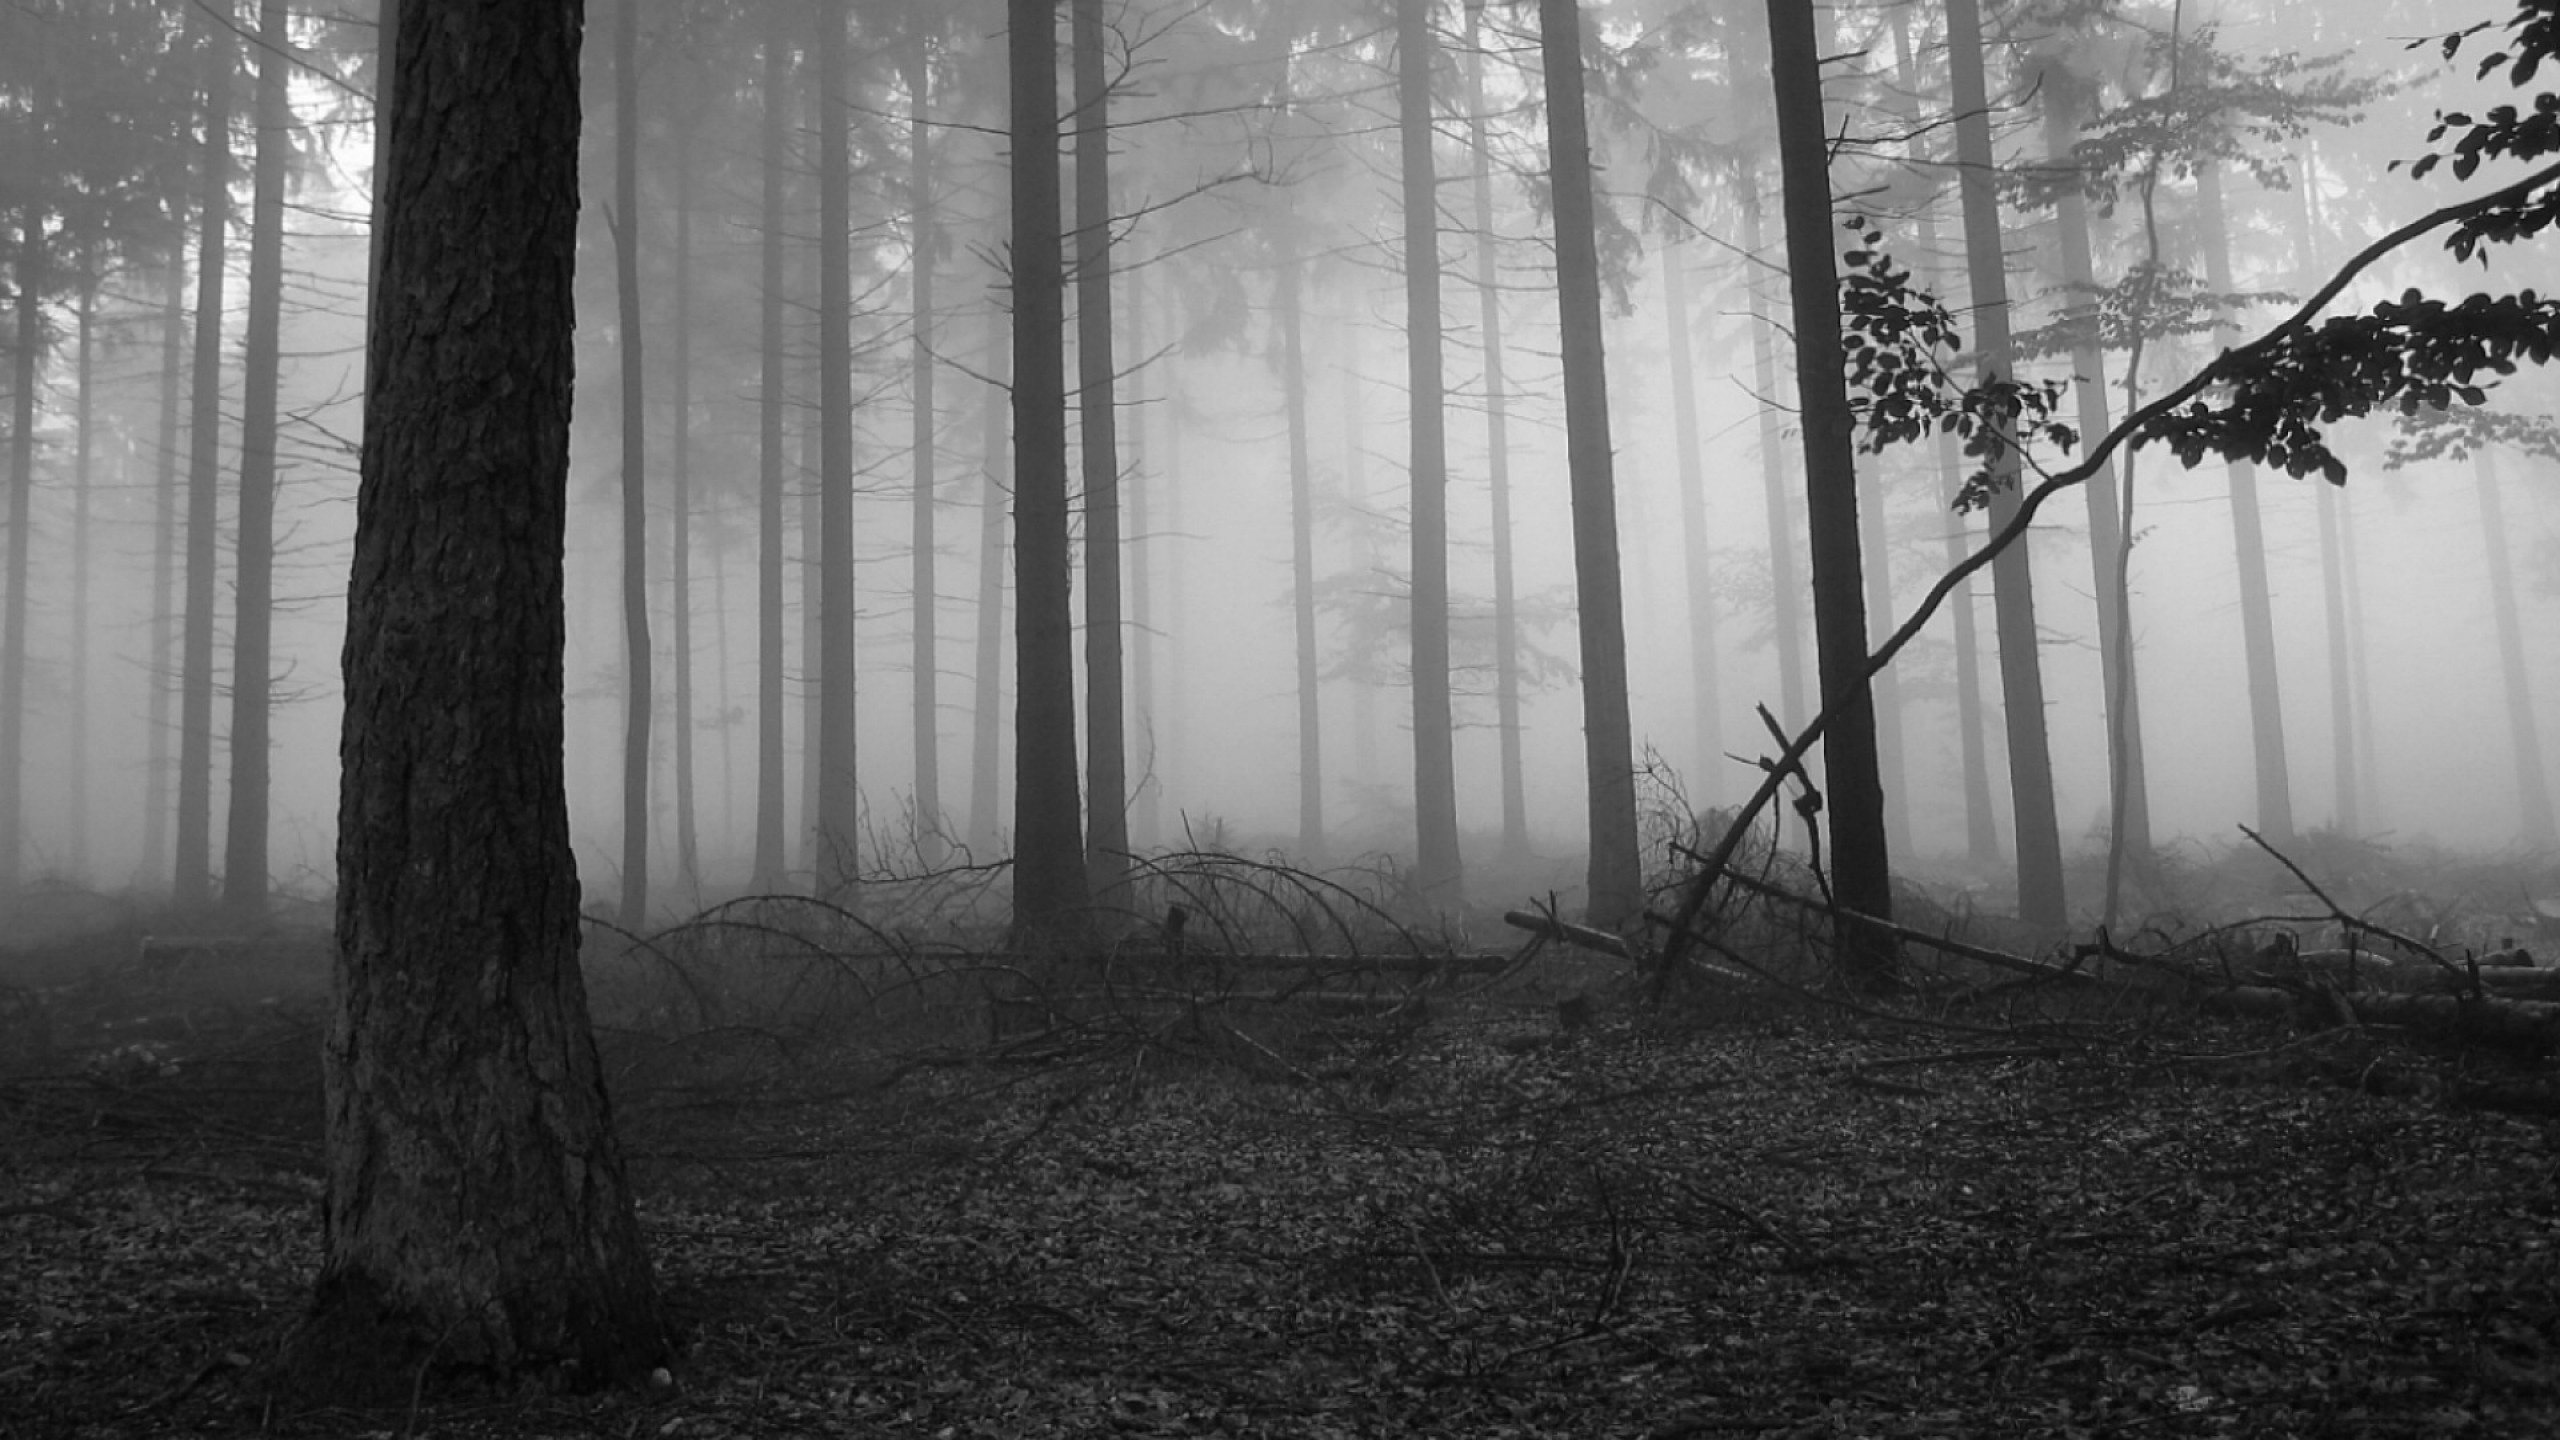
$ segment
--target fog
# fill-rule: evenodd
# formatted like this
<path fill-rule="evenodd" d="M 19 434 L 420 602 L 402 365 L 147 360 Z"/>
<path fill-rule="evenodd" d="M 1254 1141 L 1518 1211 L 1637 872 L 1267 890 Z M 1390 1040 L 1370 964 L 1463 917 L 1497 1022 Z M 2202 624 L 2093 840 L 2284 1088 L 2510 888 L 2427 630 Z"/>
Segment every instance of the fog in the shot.
<path fill-rule="evenodd" d="M 1389 25 L 1383 6 L 1313 5 L 1280 22 L 1193 0 L 1110 5 L 1131 842 L 1139 848 L 1299 845 L 1290 458 L 1275 287 L 1284 241 L 1305 255 L 1304 372 L 1316 503 L 1325 848 L 1308 863 L 1409 855 L 1414 783 L 1404 625 L 1407 387 Z M 740 891 L 749 879 L 756 811 L 765 10 L 758 5 L 630 0 L 640 6 L 639 204 L 615 208 L 609 0 L 591 4 L 569 560 L 567 780 L 582 880 L 591 906 L 620 890 L 625 685 L 615 239 L 635 238 L 640 280 L 654 725 L 650 764 L 651 907 L 661 917 Z M 1749 285 L 1776 307 L 1768 325 L 1787 376 L 1766 63 L 1750 64 L 1752 25 L 1663 0 L 1590 3 L 1609 329 L 1606 340 L 1640 801 L 1657 815 L 1736 803 L 1777 746 L 1756 711 L 1800 722 L 1811 698 L 1782 687 L 1763 411 L 1775 409 L 1792 508 L 1802 505 L 1791 396 L 1755 376 Z M 172 886 L 190 422 L 163 348 L 171 315 L 169 218 L 190 216 L 191 99 L 154 114 L 83 95 L 82 6 L 21 7 L 0 24 L 0 125 L 37 138 L 22 164 L 69 175 L 112 141 L 167 157 L 118 163 L 151 197 L 76 232 L 70 198 L 44 202 L 52 229 L 40 267 L 13 243 L 14 286 L 37 279 L 41 325 L 13 311 L 11 351 L 36 363 L 24 602 L 19 883 L 158 895 Z M 1002 858 L 1010 822 L 1011 619 L 1006 617 L 998 835 L 972 832 L 984 484 L 1009 484 L 999 347 L 1009 296 L 999 6 L 853 4 L 858 769 L 866 867 Z M 2554 461 L 2518 447 L 2471 460 L 2386 463 L 2393 427 L 2342 425 L 2349 483 L 2259 474 L 2284 740 L 2295 824 L 2394 845 L 2509 851 L 2548 844 L 2529 830 L 2494 624 L 2492 545 L 2504 546 L 2533 698 L 2560 696 L 2560 653 L 2536 643 L 2560 606 Z M 1474 890 L 1573 895 L 1586 842 L 1571 539 L 1535 7 L 1490 6 L 1483 67 L 1530 854 L 1497 862 L 1502 822 L 1486 370 L 1462 14 L 1443 5 L 1438 106 L 1459 817 Z M 316 900 L 332 889 L 339 693 L 337 686 L 361 429 L 371 31 L 362 12 L 293 22 L 296 148 L 284 217 L 269 883 Z M 2505 12 L 2487 5 L 2237 3 L 2182 10 L 2241 57 L 2340 55 L 2397 89 L 2315 118 L 2280 155 L 2294 189 L 2225 167 L 2240 334 L 2254 334 L 2372 238 L 2476 186 L 2411 178 L 2430 115 L 2475 100 L 2470 64 L 2408 47 Z M 2229 476 L 2158 449 L 2133 458 L 2132 629 L 2155 835 L 2202 855 L 2258 821 Z M 1945 163 L 1913 163 L 1945 114 L 1936 7 L 1919 7 L 1924 85 L 1896 83 L 1890 8 L 1823 11 L 1835 26 L 1835 207 L 1875 218 L 1901 258 L 1965 314 L 1954 190 Z M 794 35 L 786 144 L 785 830 L 808 871 L 803 541 L 816 448 L 813 107 L 817 93 Z M 2096 600 L 2076 499 L 2048 509 L 2032 542 L 2058 811 L 2066 852 L 2105 845 L 2109 769 Z M 253 43 L 234 82 L 234 218 L 226 249 L 211 779 L 213 871 L 224 872 L 255 74 Z M 896 52 L 928 45 L 939 817 L 915 815 L 915 98 Z M 1952 624 L 1943 614 L 1899 661 L 1897 853 L 1913 873 L 1998 875 L 1966 866 Z M 1945 565 L 1945 535 L 1981 517 L 1948 510 L 1931 446 L 1861 453 L 1860 503 L 1881 513 L 1898 623 Z M 2128 88 L 2165 86 L 2122 22 L 2080 38 L 1997 10 L 1989 65 L 2003 165 L 2042 158 L 2031 57 L 2069 48 Z M 2341 299 L 2551 287 L 2542 250 L 2458 267 L 2429 241 L 2379 263 Z M 2051 211 L 2005 199 L 2011 299 L 2024 330 L 2057 314 L 2062 290 Z M 1710 614 L 1693 605 L 1672 357 L 1674 326 L 1693 351 Z M 2003 846 L 2011 832 L 1988 585 L 1976 585 L 1991 782 Z M 2169 165 L 2152 196 L 2164 260 L 2196 265 L 2193 180 Z M 2119 279 L 2148 243 L 2131 183 L 2098 230 L 2102 282 Z M 2184 379 L 2221 342 L 2182 332 L 2146 345 L 2144 393 Z M 677 696 L 674 476 L 685 501 L 689 695 Z M 2337 565 L 2350 670 L 2334 715 L 2328 566 Z M 2489 407 L 2534 416 L 2556 408 L 2549 376 L 2526 373 Z M 696 862 L 686 873 L 676 749 L 689 742 Z M 191 337 L 200 279 L 185 247 L 176 318 Z M 1765 191 L 1769 233 L 1745 244 L 1740 195 Z M 194 66 L 183 6 L 152 32 Z M 2481 476 L 2493 472 L 2501 518 L 2484 529 Z M 1712 660 L 1714 706 L 1697 712 L 1701 653 Z M 677 352 L 684 353 L 686 444 L 677 444 Z M 1685 313 L 1665 294 L 1666 263 L 1682 266 Z M 94 322 L 83 347 L 80 298 L 95 278 Z"/>

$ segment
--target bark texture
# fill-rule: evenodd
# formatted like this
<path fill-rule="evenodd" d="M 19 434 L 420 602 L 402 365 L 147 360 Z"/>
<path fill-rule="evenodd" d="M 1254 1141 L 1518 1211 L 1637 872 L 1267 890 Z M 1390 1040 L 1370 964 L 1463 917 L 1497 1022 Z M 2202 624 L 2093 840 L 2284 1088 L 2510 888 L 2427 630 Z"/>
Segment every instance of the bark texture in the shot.
<path fill-rule="evenodd" d="M 313 1395 L 407 1399 L 419 1377 L 591 1383 L 660 1363 L 666 1344 L 594 1050 L 578 963 L 578 894 L 563 779 L 564 548 L 577 195 L 579 6 L 552 0 L 515 6 L 402 7 L 382 226 L 344 674 L 336 1005 L 323 1052 L 328 1128 L 323 1264 L 313 1310 L 290 1352 Z"/>

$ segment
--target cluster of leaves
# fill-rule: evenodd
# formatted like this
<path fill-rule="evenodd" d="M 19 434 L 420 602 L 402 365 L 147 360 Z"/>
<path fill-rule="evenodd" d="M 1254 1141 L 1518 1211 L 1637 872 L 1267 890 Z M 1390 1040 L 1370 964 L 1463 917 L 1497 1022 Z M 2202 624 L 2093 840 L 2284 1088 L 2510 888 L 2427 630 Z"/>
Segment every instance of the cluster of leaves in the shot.
<path fill-rule="evenodd" d="M 1980 509 L 2006 484 L 1998 463 L 2021 444 L 2041 440 L 2068 451 L 2079 443 L 2076 428 L 2055 418 L 2065 401 L 2068 383 L 2057 379 L 2032 382 L 1992 373 L 1968 388 L 1951 384 L 1940 356 L 1961 349 L 1961 335 L 1950 309 L 1891 258 L 1873 221 L 1855 216 L 1845 223 L 1856 242 L 1842 257 L 1841 306 L 1844 359 L 1862 447 L 1873 453 L 1935 433 L 1954 434 L 1978 464 L 1958 495 L 1958 510 Z"/>
<path fill-rule="evenodd" d="M 2423 409 L 2399 417 L 2398 432 L 2388 444 L 2386 466 L 2397 469 L 2437 459 L 2467 459 L 2477 450 L 2500 447 L 2546 458 L 2560 458 L 2560 421 L 2545 415 L 2531 415 L 2477 408 L 2459 410 Z"/>
<path fill-rule="evenodd" d="M 2560 303 L 2528 290 L 2508 297 L 2476 294 L 2452 305 L 2414 290 L 2365 312 L 2277 333 L 2216 363 L 2224 379 L 2217 392 L 2160 415 L 2144 426 L 2144 439 L 2164 442 L 2189 467 L 2212 455 L 2270 464 L 2298 477 L 2315 473 L 2343 485 L 2348 468 L 2326 443 L 2323 425 L 2393 407 L 2407 414 L 2486 402 L 2482 374 L 2514 374 L 2521 359 L 2545 364 L 2560 347 Z"/>
<path fill-rule="evenodd" d="M 2468 180 L 2485 160 L 2533 161 L 2560 152 L 2560 96 L 2546 90 L 2534 97 L 2529 107 L 2499 104 L 2478 117 L 2462 112 L 2440 112 L 2426 138 L 2431 147 L 2454 135 L 2450 150 L 2432 150 L 2410 165 L 2412 177 L 2422 178 L 2449 161 L 2455 177 Z M 2547 184 L 2459 223 L 2446 242 L 2458 259 L 2471 259 L 2484 243 L 2511 243 L 2535 236 L 2560 222 L 2560 185 Z M 2560 0 L 2520 0 L 2518 12 L 2505 24 L 2512 34 L 2508 46 L 2484 56 L 2475 65 L 2478 79 L 2504 71 L 2508 83 L 2521 90 L 2532 82 L 2544 60 L 2560 53 Z M 2435 41 L 2449 62 L 2469 39 L 2491 27 L 2485 22 Z"/>
<path fill-rule="evenodd" d="M 2074 294 L 2075 303 L 2049 324 L 2019 331 L 2013 338 L 2013 350 L 2021 359 L 2071 354 L 2085 345 L 2105 350 L 2127 350 L 2136 343 L 2207 334 L 2226 327 L 2228 314 L 2248 305 L 2292 300 L 2281 292 L 2217 292 L 2206 289 L 2194 271 L 2178 266 L 2145 261 L 2134 264 L 2118 282 Z"/>

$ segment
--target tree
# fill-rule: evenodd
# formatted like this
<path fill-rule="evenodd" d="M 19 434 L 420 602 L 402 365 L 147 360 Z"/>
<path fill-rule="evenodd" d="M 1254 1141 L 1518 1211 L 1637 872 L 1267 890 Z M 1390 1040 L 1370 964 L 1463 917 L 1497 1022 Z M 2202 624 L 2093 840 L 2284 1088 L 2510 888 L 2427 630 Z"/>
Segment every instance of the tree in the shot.
<path fill-rule="evenodd" d="M 646 921 L 649 896 L 649 767 L 652 715 L 652 655 L 647 592 L 645 363 L 639 268 L 638 109 L 638 10 L 641 0 L 614 0 L 614 202 L 611 214 L 617 282 L 620 379 L 621 592 L 625 661 L 625 716 L 622 781 L 622 872 L 618 923 L 627 931 L 639 930 Z"/>
<path fill-rule="evenodd" d="M 1691 794 L 1706 802 L 1721 792 L 1724 743 L 1720 710 L 1722 701 L 1716 654 L 1717 620 L 1710 557 L 1705 475 L 1698 427 L 1695 370 L 1685 247 L 1667 239 L 1660 250 L 1667 320 L 1676 466 L 1682 522 L 1695 755 Z"/>
<path fill-rule="evenodd" d="M 185 515 L 185 573 L 181 611 L 178 784 L 172 902 L 180 911 L 203 909 L 214 899 L 211 866 L 211 789 L 214 634 L 221 427 L 226 234 L 230 207 L 232 74 L 236 49 L 230 0 L 214 0 L 198 20 L 208 39 L 204 51 L 197 292 Z"/>
<path fill-rule="evenodd" d="M 269 879 L 268 846 L 273 573 L 284 204 L 293 117 L 289 94 L 287 12 L 283 0 L 261 0 L 248 313 L 244 357 L 245 375 L 236 541 L 229 801 L 224 868 L 224 907 L 233 919 L 254 924 L 265 912 Z"/>
<path fill-rule="evenodd" d="M 931 85 L 931 32 L 919 25 L 898 60 L 909 104 L 910 407 L 910 532 L 913 682 L 911 696 L 915 818 L 920 861 L 930 866 L 942 860 L 944 820 L 940 795 L 938 595 L 936 539 L 937 435 L 934 286 L 940 236 L 928 108 Z"/>
<path fill-rule="evenodd" d="M 405 1402 L 427 1381 L 463 1374 L 592 1384 L 660 1364 L 668 1346 L 611 1119 L 580 980 L 578 895 L 563 776 L 563 580 L 576 242 L 579 6 L 457 6 L 399 6 L 392 62 L 355 550 L 347 610 L 335 1001 L 323 1055 L 327 1124 L 322 1264 L 313 1303 L 287 1355 L 311 1393 Z"/>
<path fill-rule="evenodd" d="M 788 386 L 783 318 L 785 195 L 785 141 L 790 100 L 790 6 L 772 3 L 766 7 L 761 75 L 759 382 L 757 803 L 752 884 L 758 892 L 779 892 L 786 879 L 784 707 L 785 609 L 784 605 L 785 415 Z"/>
<path fill-rule="evenodd" d="M 2132 647 L 2125 540 L 2114 468 L 2110 465 L 2099 468 L 2085 489 L 2104 699 L 2107 714 L 2111 825 L 2117 848 L 2138 867 L 2147 866 L 2152 849 L 2135 654 Z M 2057 192 L 2055 210 L 2066 294 L 2060 326 L 2067 331 L 2081 433 L 2098 436 L 2111 427 L 2093 249 L 2084 183 L 2074 175 Z M 2059 57 L 2037 71 L 2047 163 L 2066 170 L 2077 167 L 2072 153 L 2092 83 Z M 2116 912 L 2116 887 L 2111 882 L 2104 914 L 2112 919 Z"/>
<path fill-rule="evenodd" d="M 1824 735 L 1825 799 L 1835 900 L 1853 915 L 1890 920 L 1892 893 L 1871 701 L 1857 519 L 1856 470 L 1832 235 L 1834 227 L 1813 6 L 1806 0 L 1769 0 L 1770 45 L 1782 174 L 1814 588 L 1817 653 L 1824 713 L 1833 717 Z M 1893 943 L 1883 933 L 1850 923 L 1840 931 L 1843 972 L 1867 984 L 1885 981 L 1894 969 Z"/>
<path fill-rule="evenodd" d="M 1433 154 L 1432 78 L 1436 55 L 1429 0 L 1397 0 L 1395 12 L 1409 415 L 1411 673 L 1417 838 L 1416 887 L 1428 903 L 1453 907 L 1461 897 L 1463 871 L 1457 832 L 1449 639 L 1449 593 L 1446 506 L 1447 479 L 1436 169 Z"/>
<path fill-rule="evenodd" d="M 1080 453 L 1084 503 L 1087 822 L 1087 883 L 1092 897 L 1107 900 L 1123 881 L 1128 863 L 1126 748 L 1121 592 L 1120 450 L 1117 430 L 1113 318 L 1109 104 L 1101 0 L 1071 0 L 1071 44 L 1075 107 L 1075 255 Z"/>
<path fill-rule="evenodd" d="M 1643 908 L 1614 483 L 1600 299 L 1599 259 L 1584 92 L 1580 13 L 1575 0 L 1541 0 L 1541 45 L 1545 78 L 1563 352 L 1572 521 L 1581 652 L 1588 818 L 1590 919 L 1594 925 L 1616 929 L 1634 920 Z"/>
<path fill-rule="evenodd" d="M 1064 367 L 1064 273 L 1060 220 L 1055 0 L 1008 0 L 1012 154 L 1010 188 L 1013 276 L 1013 389 L 1016 531 L 1016 828 L 1013 926 L 1018 943 L 1063 938 L 1083 923 L 1088 904 L 1077 773 Z"/>
<path fill-rule="evenodd" d="M 2009 547 L 1992 566 L 1996 631 L 2008 748 L 2017 859 L 2018 916 L 2033 926 L 2060 928 L 2068 918 L 2049 746 L 2032 570 L 2025 547 Z M 1981 27 L 1976 0 L 1949 0 L 1948 37 L 1971 309 L 1974 321 L 1977 386 L 2004 384 L 2014 377 L 2016 368 L 2009 323 L 2005 248 L 1994 181 Z M 1993 458 L 1989 489 L 1990 521 L 1996 532 L 2016 514 L 2021 464 L 2016 446 L 2004 443 Z"/>
<path fill-rule="evenodd" d="M 817 732 L 809 747 L 809 763 L 817 778 L 813 826 L 818 894 L 839 897 L 859 878 L 858 842 L 860 797 L 856 766 L 856 598 L 852 520 L 854 452 L 853 371 L 851 336 L 850 137 L 851 99 L 846 92 L 848 8 L 836 0 L 811 0 L 817 31 L 819 171 L 819 384 L 816 405 L 820 440 L 818 565 L 820 593 Z"/>
<path fill-rule="evenodd" d="M 1521 730 L 1521 695 L 1504 337 L 1492 208 L 1491 159 L 1484 84 L 1486 56 L 1480 33 L 1484 0 L 1469 0 L 1465 7 L 1470 175 L 1474 238 L 1474 280 L 1479 303 L 1487 433 L 1487 476 L 1491 507 L 1495 642 L 1494 654 L 1503 854 L 1515 860 L 1528 852 Z"/>

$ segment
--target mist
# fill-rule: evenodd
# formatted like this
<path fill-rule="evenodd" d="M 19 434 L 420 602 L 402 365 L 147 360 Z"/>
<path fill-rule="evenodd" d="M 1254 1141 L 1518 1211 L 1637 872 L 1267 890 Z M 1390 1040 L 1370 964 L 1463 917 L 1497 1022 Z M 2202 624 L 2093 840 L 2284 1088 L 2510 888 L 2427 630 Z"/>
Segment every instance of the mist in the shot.
<path fill-rule="evenodd" d="M 1109 107 L 1128 841 L 1137 850 L 1232 849 L 1311 865 L 1412 865 L 1409 433 L 1391 25 L 1378 7 L 1284 6 L 1286 20 L 1145 0 L 1109 7 Z M 230 89 L 219 315 L 202 306 L 206 44 L 181 8 L 135 5 L 17 9 L 1 41 L 0 122 L 27 137 L 12 243 L 16 794 L 0 801 L 22 892 L 73 890 L 208 901 L 230 883 L 245 339 L 252 323 L 253 93 L 276 62 L 244 31 Z M 635 204 L 617 194 L 616 6 L 590 7 L 568 601 L 567 772 L 580 875 L 591 908 L 625 891 L 625 347 L 639 346 L 648 692 L 647 914 L 665 919 L 751 888 L 757 877 L 760 570 L 782 577 L 782 832 L 788 885 L 819 870 L 810 762 L 819 463 L 817 78 L 797 30 L 784 36 L 786 89 L 767 91 L 761 6 L 635 0 L 639 69 Z M 1633 738 L 1650 865 L 1679 868 L 1659 843 L 1740 800 L 1814 707 L 1803 491 L 1762 44 L 1748 16 L 1653 2 L 1588 5 L 1598 229 Z M 852 5 L 848 108 L 855 770 L 865 873 L 1005 859 L 1014 822 L 1011 549 L 984 548 L 987 509 L 1009 510 L 1011 296 L 1000 6 Z M 2293 827 L 2354 842 L 2538 854 L 2558 656 L 2533 642 L 2560 602 L 2545 430 L 2459 458 L 2391 463 L 2405 430 L 2384 420 L 2339 425 L 2343 484 L 2257 475 L 2283 751 Z M 1454 762 L 1470 900 L 1580 894 L 1587 846 L 1581 662 L 1548 168 L 1535 12 L 1495 4 L 1472 42 L 1455 6 L 1439 14 L 1435 80 Z M 339 721 L 338 680 L 362 427 L 374 34 L 369 13 L 296 13 L 280 245 L 270 756 L 263 885 L 276 903 L 332 893 Z M 2186 7 L 2235 57 L 2338 57 L 2321 75 L 2373 81 L 2351 104 L 2308 110 L 2290 143 L 2220 168 L 2232 277 L 2231 322 L 2150 336 L 2133 377 L 2146 395 L 2280 318 L 2336 264 L 2454 194 L 2404 163 L 2424 151 L 2428 116 L 2475 102 L 2469 69 L 2407 42 L 2494 18 L 2484 5 Z M 2203 856 L 2263 822 L 2229 478 L 2154 445 L 2119 458 L 2130 475 L 2132 635 L 2153 837 Z M 1948 113 L 1941 38 L 1904 57 L 1890 7 L 1840 6 L 1828 72 L 1835 211 L 1865 218 L 1970 332 L 1953 170 L 1930 118 Z M 1989 585 L 1972 589 L 1997 856 L 1969 855 L 1953 615 L 1943 613 L 1897 661 L 1887 775 L 1897 871 L 1985 887 L 1996 905 L 2013 841 Z M 2102 851 L 2111 810 L 2103 659 L 2086 517 L 2076 499 L 2050 506 L 2030 542 L 2057 816 L 2066 852 Z M 2101 114 L 2171 82 L 2136 39 L 2173 12 L 2137 8 L 2076 33 L 2005 15 L 1987 48 L 1995 143 L 2004 171 L 2046 164 L 2037 76 L 2062 65 L 2093 85 Z M 1949 505 L 1926 443 L 1859 454 L 1859 506 L 1890 603 L 1869 616 L 1880 637 L 1946 569 L 1951 532 L 1978 544 L 1983 520 Z M 1297 275 L 1310 499 L 1321 834 L 1309 835 L 1302 792 L 1291 446 L 1280 278 Z M 2092 208 L 2101 283 L 2147 256 L 2204 274 L 2195 177 L 2179 162 Z M 212 483 L 207 811 L 191 886 L 182 816 L 190 483 Z M 2337 302 L 2345 311 L 2409 289 L 2452 299 L 2552 282 L 2529 247 L 2483 268 L 2421 243 L 2379 263 Z M 2053 205 L 2022 182 L 2002 197 L 2015 325 L 2052 326 L 2067 304 Z M 780 177 L 783 386 L 765 379 L 765 177 Z M 780 406 L 783 553 L 758 538 L 768 398 Z M 2523 421 L 2554 408 L 2548 377 L 2528 372 L 2474 407 Z M 218 403 L 194 405 L 198 327 L 219 319 Z M 919 598 L 919 437 L 929 437 L 931 594 Z M 1502 689 L 1517 689 L 1518 815 L 1506 811 Z M 2501 577 L 2527 641 L 2511 677 L 2500 656 Z M 617 244 L 636 264 L 638 331 L 617 311 Z M 2106 351 L 2113 414 L 2125 414 L 2128 348 Z M 2068 351 L 2029 354 L 2022 373 L 2068 379 Z M 1008 604 L 993 653 L 981 644 L 982 596 Z M 936 678 L 921 744 L 920 667 Z"/>

